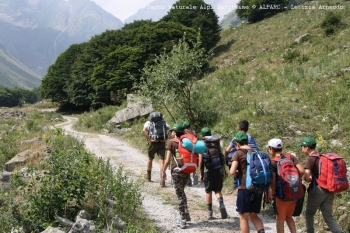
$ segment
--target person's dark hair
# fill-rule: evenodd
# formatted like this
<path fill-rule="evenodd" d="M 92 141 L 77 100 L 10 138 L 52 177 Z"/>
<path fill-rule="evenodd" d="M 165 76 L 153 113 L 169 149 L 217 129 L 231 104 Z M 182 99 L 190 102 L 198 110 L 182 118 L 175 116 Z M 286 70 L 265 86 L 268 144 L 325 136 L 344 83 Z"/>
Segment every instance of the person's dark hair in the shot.
<path fill-rule="evenodd" d="M 181 137 L 184 133 L 185 132 L 175 132 L 177 137 Z"/>
<path fill-rule="evenodd" d="M 248 145 L 248 140 L 243 140 L 238 142 L 237 140 L 237 143 L 242 146 L 244 145 Z"/>
<path fill-rule="evenodd" d="M 282 148 L 277 148 L 269 147 L 271 148 L 276 152 L 282 152 Z"/>
<path fill-rule="evenodd" d="M 315 144 L 311 146 L 307 146 L 311 149 L 315 149 L 316 148 L 316 144 Z"/>
<path fill-rule="evenodd" d="M 245 132 L 247 132 L 249 128 L 249 122 L 247 120 L 243 120 L 241 121 L 240 121 L 238 125 L 239 129 Z"/>

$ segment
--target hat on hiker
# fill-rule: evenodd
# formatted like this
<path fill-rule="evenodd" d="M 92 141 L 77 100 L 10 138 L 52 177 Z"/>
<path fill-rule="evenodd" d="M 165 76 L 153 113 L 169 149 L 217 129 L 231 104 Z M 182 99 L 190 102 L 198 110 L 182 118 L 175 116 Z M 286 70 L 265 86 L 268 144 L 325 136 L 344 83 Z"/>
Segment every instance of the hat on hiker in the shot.
<path fill-rule="evenodd" d="M 185 128 L 187 128 L 191 126 L 189 121 L 187 120 L 183 122 L 184 129 Z"/>
<path fill-rule="evenodd" d="M 204 136 L 211 136 L 211 131 L 209 127 L 205 127 L 201 129 L 201 135 Z"/>
<path fill-rule="evenodd" d="M 267 148 L 268 147 L 273 147 L 271 148 L 281 149 L 283 147 L 283 143 L 282 143 L 281 139 L 273 138 L 274 139 L 270 139 L 268 142 Z"/>
<path fill-rule="evenodd" d="M 172 131 L 179 132 L 183 132 L 184 128 L 182 124 L 180 123 L 175 123 L 169 131 L 171 132 Z"/>
<path fill-rule="evenodd" d="M 237 133 L 234 138 L 235 142 L 239 142 L 238 143 L 246 141 L 244 142 L 248 142 L 248 135 L 244 132 L 241 131 Z"/>
<path fill-rule="evenodd" d="M 299 147 L 302 146 L 311 147 L 316 145 L 316 144 L 315 140 L 311 137 L 304 137 L 302 141 L 300 143 L 299 142 L 297 146 Z"/>

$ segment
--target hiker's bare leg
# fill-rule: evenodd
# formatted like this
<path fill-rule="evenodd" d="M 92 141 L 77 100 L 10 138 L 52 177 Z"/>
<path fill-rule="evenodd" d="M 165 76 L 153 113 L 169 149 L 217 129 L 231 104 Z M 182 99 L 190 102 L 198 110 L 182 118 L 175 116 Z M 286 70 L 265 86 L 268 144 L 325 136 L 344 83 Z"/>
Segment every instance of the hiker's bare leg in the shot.
<path fill-rule="evenodd" d="M 292 217 L 286 217 L 286 222 L 289 229 L 291 233 L 296 233 L 296 228 L 294 220 Z"/>
<path fill-rule="evenodd" d="M 284 220 L 276 220 L 276 227 L 277 233 L 284 233 Z"/>
<path fill-rule="evenodd" d="M 216 192 L 215 194 L 216 198 L 224 197 L 223 196 L 221 192 L 220 192 Z"/>
<path fill-rule="evenodd" d="M 210 192 L 211 193 L 206 193 L 206 203 L 208 204 L 212 204 L 212 193 Z"/>
<path fill-rule="evenodd" d="M 258 217 L 257 213 L 250 213 L 250 219 L 254 226 L 257 231 L 265 228 L 264 227 L 262 220 Z"/>
<path fill-rule="evenodd" d="M 249 233 L 250 231 L 249 225 L 248 220 L 249 222 L 249 217 L 250 213 L 243 213 L 245 214 L 241 214 L 239 215 L 240 221 L 240 225 L 241 233 Z"/>
<path fill-rule="evenodd" d="M 163 159 L 159 159 L 160 171 L 164 170 L 163 169 L 164 164 L 164 160 Z"/>
<path fill-rule="evenodd" d="M 152 166 L 153 160 L 149 159 L 148 158 L 147 165 L 147 170 L 150 171 L 152 170 Z"/>

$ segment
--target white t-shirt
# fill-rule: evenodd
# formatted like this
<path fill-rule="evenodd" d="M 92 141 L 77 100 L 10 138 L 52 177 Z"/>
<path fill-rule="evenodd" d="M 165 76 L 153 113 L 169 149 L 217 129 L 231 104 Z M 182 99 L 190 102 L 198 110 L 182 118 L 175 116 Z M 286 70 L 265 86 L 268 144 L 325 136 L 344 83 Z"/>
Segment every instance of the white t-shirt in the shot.
<path fill-rule="evenodd" d="M 147 129 L 147 132 L 149 130 L 151 122 L 150 121 L 146 121 L 146 122 L 143 127 L 145 128 L 143 129 Z M 169 129 L 171 127 L 166 123 L 167 128 Z"/>

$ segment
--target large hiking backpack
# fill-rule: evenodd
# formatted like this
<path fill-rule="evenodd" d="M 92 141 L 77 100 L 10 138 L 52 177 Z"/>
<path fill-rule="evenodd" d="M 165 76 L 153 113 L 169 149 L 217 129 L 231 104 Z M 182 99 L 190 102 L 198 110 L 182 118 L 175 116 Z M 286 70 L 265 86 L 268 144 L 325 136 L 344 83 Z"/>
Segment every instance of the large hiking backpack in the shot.
<path fill-rule="evenodd" d="M 148 132 L 149 136 L 152 140 L 165 140 L 168 138 L 167 127 L 166 123 L 163 118 L 162 114 L 159 112 L 152 112 L 149 117 L 150 125 Z"/>
<path fill-rule="evenodd" d="M 280 155 L 280 158 L 273 158 L 277 163 L 277 181 L 276 179 L 277 196 L 284 201 L 293 201 L 302 198 L 304 194 L 304 190 L 302 182 L 299 171 L 294 164 L 291 158 L 291 154 L 284 155 Z"/>
<path fill-rule="evenodd" d="M 190 134 L 185 134 L 180 137 L 179 141 L 178 150 L 178 156 L 180 157 L 175 159 L 175 160 L 177 164 L 177 168 L 174 169 L 174 171 L 189 174 L 195 172 L 197 169 L 198 157 L 198 153 L 204 153 L 205 149 L 205 144 L 202 140 L 198 140 L 194 135 Z"/>
<path fill-rule="evenodd" d="M 331 152 L 327 154 L 315 154 L 311 155 L 319 158 L 319 171 L 318 178 L 315 180 L 320 187 L 325 189 L 332 193 L 338 193 L 347 190 L 349 187 L 349 182 L 347 176 L 347 171 L 346 164 L 342 157 L 334 153 Z"/>
<path fill-rule="evenodd" d="M 234 154 L 237 150 L 235 147 L 232 147 L 229 153 L 226 157 L 225 161 L 227 166 L 230 167 L 232 163 L 232 158 Z M 254 149 L 258 150 L 258 147 L 255 140 L 250 136 L 252 135 L 247 134 L 248 138 L 248 146 Z"/>
<path fill-rule="evenodd" d="M 246 179 L 246 186 L 248 191 L 253 192 L 261 192 L 266 191 L 271 182 L 272 178 L 272 169 L 270 157 L 265 153 L 261 151 L 255 150 L 251 151 L 245 151 L 246 153 L 247 166 Z"/>
<path fill-rule="evenodd" d="M 203 155 L 203 161 L 206 168 L 210 171 L 214 171 L 223 168 L 224 164 L 224 156 L 222 152 L 220 142 L 220 138 L 217 136 L 205 136 L 204 139 L 205 145 L 206 143 L 206 148 L 207 148 Z"/>

